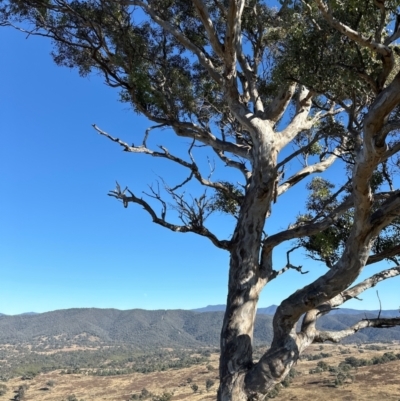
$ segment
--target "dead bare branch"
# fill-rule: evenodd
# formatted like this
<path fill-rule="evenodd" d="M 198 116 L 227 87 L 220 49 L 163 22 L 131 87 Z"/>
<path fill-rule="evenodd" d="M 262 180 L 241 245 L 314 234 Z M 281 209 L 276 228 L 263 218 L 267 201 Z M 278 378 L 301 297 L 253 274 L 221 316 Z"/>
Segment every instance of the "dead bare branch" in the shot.
<path fill-rule="evenodd" d="M 165 220 L 166 212 L 166 204 L 161 199 L 157 193 L 153 191 L 153 196 L 163 204 L 163 209 L 161 217 L 159 217 L 149 203 L 142 199 L 134 195 L 132 191 L 126 188 L 122 191 L 118 183 L 117 182 L 116 190 L 110 191 L 108 195 L 113 197 L 122 201 L 125 207 L 128 207 L 129 203 L 135 203 L 141 205 L 144 209 L 152 218 L 153 222 L 175 232 L 179 232 L 183 233 L 192 232 L 208 238 L 214 245 L 221 249 L 229 250 L 231 246 L 231 242 L 227 240 L 220 240 L 201 223 L 201 221 L 195 220 L 190 223 L 182 225 L 177 225 L 170 223 Z M 203 206 L 201 199 L 198 204 L 201 208 Z"/>
<path fill-rule="evenodd" d="M 376 328 L 389 328 L 394 327 L 400 325 L 400 318 L 379 318 L 377 319 L 364 319 L 352 326 L 347 329 L 339 331 L 317 331 L 314 338 L 314 343 L 321 343 L 326 341 L 330 341 L 336 343 L 340 342 L 343 339 L 365 328 L 371 327 Z"/>

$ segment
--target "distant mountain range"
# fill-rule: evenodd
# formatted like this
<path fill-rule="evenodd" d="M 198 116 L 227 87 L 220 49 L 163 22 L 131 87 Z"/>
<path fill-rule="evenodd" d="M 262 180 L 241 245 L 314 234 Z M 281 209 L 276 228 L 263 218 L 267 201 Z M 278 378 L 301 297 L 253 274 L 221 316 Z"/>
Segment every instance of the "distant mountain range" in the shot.
<path fill-rule="evenodd" d="M 221 304 L 219 305 L 209 305 L 205 307 L 196 309 L 193 309 L 193 311 L 202 313 L 205 312 L 224 312 L 226 308 L 226 305 Z M 271 306 L 263 308 L 258 308 L 257 313 L 259 314 L 274 315 L 278 306 L 276 305 L 271 305 Z"/>
<path fill-rule="evenodd" d="M 32 315 L 36 315 L 39 313 L 33 312 L 27 312 L 23 313 L 15 315 L 8 315 L 1 313 L 0 312 L 0 316 L 17 316 Z"/>
<path fill-rule="evenodd" d="M 341 314 L 345 314 L 356 315 L 365 314 L 369 317 L 374 316 L 378 316 L 380 310 L 362 310 L 346 308 L 338 308 L 330 312 L 330 315 Z M 200 313 L 207 312 L 224 312 L 226 308 L 226 305 L 222 304 L 216 305 L 210 305 L 201 308 L 193 309 L 191 311 Z M 278 307 L 277 305 L 271 305 L 267 307 L 258 308 L 257 313 L 260 314 L 270 315 L 274 315 Z M 380 316 L 383 317 L 399 317 L 400 311 L 398 310 L 382 310 Z M 0 312 L 0 316 L 16 316 L 37 315 L 40 313 L 32 312 L 27 312 L 16 315 L 7 315 Z"/>
<path fill-rule="evenodd" d="M 142 348 L 153 347 L 190 347 L 213 346 L 218 347 L 223 315 L 221 308 L 225 309 L 225 305 L 214 305 L 192 311 L 186 310 L 159 310 L 153 311 L 136 309 L 123 311 L 114 309 L 101 309 L 93 308 L 60 310 L 37 314 L 27 314 L 12 316 L 0 315 L 0 343 L 38 343 L 44 338 L 48 341 L 58 342 L 61 336 L 66 341 L 74 341 L 78 338 L 94 338 L 90 341 L 114 343 L 128 343 Z M 319 319 L 317 327 L 328 330 L 341 330 L 366 317 L 377 317 L 378 311 L 362 311 L 347 309 L 341 309 Z M 254 341 L 256 345 L 267 344 L 272 341 L 272 313 L 277 309 L 274 305 L 267 308 L 260 308 L 257 315 L 254 334 Z M 400 327 L 386 329 L 365 329 L 347 338 L 344 342 L 386 342 L 394 340 L 400 340 Z M 381 317 L 399 316 L 399 311 L 381 311 Z"/>
<path fill-rule="evenodd" d="M 374 316 L 378 316 L 380 310 L 361 310 L 345 308 L 337 308 L 339 309 L 332 310 L 329 315 L 343 314 L 356 315 L 364 314 L 370 317 Z M 219 304 L 221 305 L 209 305 L 203 308 L 193 309 L 193 311 L 198 312 L 217 312 L 215 311 L 224 312 L 227 305 Z M 259 314 L 274 315 L 278 306 L 276 305 L 270 305 L 272 306 L 262 308 L 258 308 L 257 313 Z M 382 310 L 380 316 L 383 317 L 400 317 L 400 310 Z"/>

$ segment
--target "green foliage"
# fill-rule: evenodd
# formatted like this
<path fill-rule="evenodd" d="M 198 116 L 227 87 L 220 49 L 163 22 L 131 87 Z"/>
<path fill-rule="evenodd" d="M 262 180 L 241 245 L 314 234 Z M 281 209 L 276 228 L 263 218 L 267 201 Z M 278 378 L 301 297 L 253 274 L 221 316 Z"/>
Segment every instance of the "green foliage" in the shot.
<path fill-rule="evenodd" d="M 343 354 L 341 355 L 345 354 L 349 354 L 352 352 L 348 349 L 342 349 L 340 350 L 340 354 Z"/>
<path fill-rule="evenodd" d="M 192 391 L 196 393 L 197 392 L 199 387 L 198 386 L 198 385 L 194 383 L 191 385 L 191 389 L 194 390 Z"/>
<path fill-rule="evenodd" d="M 338 387 L 344 384 L 346 380 L 353 380 L 353 376 L 347 371 L 338 371 L 335 378 L 334 383 L 335 386 Z"/>
<path fill-rule="evenodd" d="M 319 360 L 319 359 L 331 357 L 333 355 L 330 353 L 324 353 L 322 352 L 318 354 L 304 354 L 302 355 L 302 359 L 305 359 L 309 361 L 314 360 Z"/>
<path fill-rule="evenodd" d="M 214 211 L 218 211 L 236 216 L 238 212 L 240 205 L 240 201 L 243 197 L 243 191 L 236 186 L 229 182 L 222 181 L 224 182 L 219 182 L 229 191 L 220 190 L 216 190 L 214 195 L 212 199 L 210 208 Z"/>
<path fill-rule="evenodd" d="M 344 364 L 348 365 L 355 368 L 362 366 L 366 366 L 370 364 L 368 360 L 364 359 L 360 359 L 355 357 L 347 357 L 344 362 Z"/>
<path fill-rule="evenodd" d="M 296 4 L 286 14 L 286 34 L 284 43 L 285 51 L 278 56 L 274 74 L 275 80 L 284 80 L 290 78 L 307 86 L 314 88 L 321 93 L 328 93 L 335 98 L 344 100 L 355 96 L 367 102 L 369 97 L 373 95 L 373 88 L 366 85 L 365 80 L 366 75 L 377 81 L 382 71 L 380 60 L 368 49 L 359 47 L 345 37 L 329 25 L 321 16 L 315 2 L 307 2 L 307 6 Z M 366 37 L 375 37 L 375 32 L 381 21 L 381 16 L 373 2 L 361 1 L 330 2 L 330 8 L 334 16 L 344 23 L 360 32 Z M 390 10 L 394 11 L 398 5 L 394 2 L 385 2 L 388 11 L 385 17 L 388 24 L 390 16 Z M 388 35 L 388 31 L 384 31 L 383 36 Z"/>
<path fill-rule="evenodd" d="M 317 363 L 317 367 L 318 367 L 324 371 L 328 370 L 329 367 L 327 363 L 323 361 L 321 361 Z"/>
<path fill-rule="evenodd" d="M 215 383 L 213 380 L 208 378 L 206 381 L 206 389 L 208 392 Z"/>
<path fill-rule="evenodd" d="M 276 398 L 279 394 L 280 390 L 280 386 L 278 385 L 276 385 L 272 390 L 268 392 L 267 397 L 268 398 L 272 398 L 270 399 Z"/>
<path fill-rule="evenodd" d="M 352 223 L 351 211 L 342 215 L 326 230 L 299 240 L 299 244 L 305 248 L 309 256 L 314 259 L 324 261 L 329 268 L 338 260 L 341 253 L 342 248 L 349 234 Z M 314 177 L 307 186 L 309 193 L 308 200 L 306 206 L 308 213 L 298 217 L 298 224 L 303 224 L 328 215 L 338 204 L 338 201 L 332 192 L 332 190 L 335 186 L 330 182 L 320 177 Z"/>
<path fill-rule="evenodd" d="M 369 344 L 371 345 L 366 345 L 365 348 L 367 350 L 379 351 L 386 350 L 387 348 L 387 346 L 383 346 L 374 344 Z"/>
<path fill-rule="evenodd" d="M 335 378 L 334 382 L 335 386 L 339 386 L 343 385 L 347 381 L 353 381 L 354 379 L 353 375 L 350 373 L 352 369 L 356 369 L 360 367 L 366 366 L 386 363 L 400 359 L 400 354 L 396 355 L 391 352 L 387 352 L 382 355 L 373 357 L 371 360 L 362 359 L 354 357 L 348 357 L 343 361 L 339 363 L 338 367 L 333 367 L 329 366 L 329 371 L 335 374 Z M 372 346 L 373 348 L 376 346 Z"/>
<path fill-rule="evenodd" d="M 293 379 L 295 377 L 301 374 L 293 368 L 289 371 L 289 373 L 286 377 L 281 383 L 282 386 L 284 387 L 288 387 L 290 386 Z"/>

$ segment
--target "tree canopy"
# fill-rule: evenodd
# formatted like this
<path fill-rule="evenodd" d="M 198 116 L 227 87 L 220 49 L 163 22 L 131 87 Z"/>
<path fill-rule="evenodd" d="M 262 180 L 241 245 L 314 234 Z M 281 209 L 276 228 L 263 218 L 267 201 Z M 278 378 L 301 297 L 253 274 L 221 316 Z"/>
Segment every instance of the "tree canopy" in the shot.
<path fill-rule="evenodd" d="M 78 69 L 82 77 L 95 72 L 102 75 L 106 84 L 119 90 L 120 99 L 151 122 L 140 143 L 132 144 L 94 125 L 95 131 L 121 146 L 124 151 L 166 159 L 187 171 L 187 178 L 173 186 L 162 180 L 143 195 L 119 184 L 109 193 L 127 206 L 138 203 L 156 223 L 173 231 L 199 234 L 230 254 L 230 264 L 227 306 L 221 337 L 220 382 L 218 401 L 262 400 L 273 387 L 284 379 L 305 348 L 313 342 L 337 341 L 365 327 L 389 327 L 400 324 L 400 319 L 365 319 L 349 329 L 338 332 L 319 331 L 315 326 L 318 318 L 382 281 L 400 274 L 398 255 L 400 251 L 399 227 L 400 193 L 398 189 L 400 110 L 400 48 L 396 45 L 400 35 L 399 0 L 282 0 L 278 2 L 257 0 L 0 0 L 0 24 L 52 39 L 54 46 L 52 56 L 58 65 Z M 317 280 L 294 293 L 282 302 L 274 316 L 274 337 L 271 347 L 256 364 L 252 358 L 252 337 L 259 294 L 268 283 L 289 269 L 306 272 L 291 261 L 291 251 L 300 248 L 327 268 Z M 296 186 L 305 184 L 309 192 L 307 204 L 299 207 L 291 225 L 282 231 L 270 232 L 267 222 L 281 196 Z M 173 154 L 165 144 L 153 149 L 148 144 L 149 134 L 156 129 L 169 130 L 179 137 L 190 140 L 185 153 Z M 207 218 L 213 213 L 230 214 L 235 222 L 231 238 L 221 239 L 207 227 Z M 354 285 L 364 267 L 387 259 L 392 266 Z M 273 264 L 272 253 L 282 243 L 291 244 L 286 266 L 278 270 Z M 212 179 L 215 168 L 210 155 L 236 174 L 225 174 L 223 179 Z M 343 171 L 335 183 L 322 174 L 334 164 Z M 209 162 L 198 161 L 196 154 L 202 146 L 208 149 Z M 201 189 L 191 194 L 185 190 L 196 182 Z M 299 168 L 289 176 L 285 174 L 293 164 Z"/>

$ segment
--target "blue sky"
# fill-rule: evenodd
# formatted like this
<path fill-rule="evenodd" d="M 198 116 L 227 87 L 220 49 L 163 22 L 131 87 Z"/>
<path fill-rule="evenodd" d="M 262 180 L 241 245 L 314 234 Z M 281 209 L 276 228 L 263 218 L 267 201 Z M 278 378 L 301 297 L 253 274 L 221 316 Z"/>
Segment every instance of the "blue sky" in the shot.
<path fill-rule="evenodd" d="M 115 187 L 116 180 L 140 193 L 161 174 L 173 185 L 186 174 L 159 160 L 123 152 L 117 145 L 98 135 L 90 125 L 94 123 L 111 134 L 131 142 L 140 142 L 145 129 L 152 124 L 134 114 L 127 105 L 118 102 L 118 93 L 102 84 L 100 76 L 80 78 L 76 71 L 57 67 L 50 57 L 50 43 L 42 38 L 29 37 L 9 29 L 1 29 L 0 51 L 3 61 L 0 65 L 0 259 L 1 274 L 0 313 L 15 314 L 30 311 L 40 312 L 76 307 L 167 309 L 190 309 L 212 304 L 225 304 L 228 272 L 228 254 L 215 248 L 208 240 L 192 234 L 173 233 L 153 224 L 150 218 L 140 207 L 132 205 L 126 210 L 114 199 L 107 196 L 107 192 Z M 292 263 L 303 264 L 310 273 L 304 276 L 290 270 L 266 287 L 260 300 L 261 307 L 279 303 L 287 296 L 325 271 L 319 263 L 305 262 L 299 251 Z M 292 206 L 301 204 L 306 196 L 303 186 L 286 194 L 274 208 L 274 216 L 270 224 L 270 232 L 285 228 L 299 211 Z M 399 280 L 394 279 L 377 286 L 384 309 L 395 309 L 400 303 L 398 287 Z M 229 218 L 214 215 L 209 224 L 221 238 L 228 238 L 234 221 Z M 364 302 L 352 301 L 345 306 L 362 309 L 379 309 L 379 304 L 374 289 L 362 296 Z M 166 130 L 153 133 L 151 144 L 170 143 L 179 151 L 186 142 L 174 140 Z M 274 254 L 276 269 L 285 265 L 285 252 L 291 244 L 284 244 Z M 373 274 L 377 269 L 368 267 L 362 277 Z"/>

